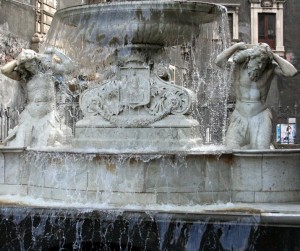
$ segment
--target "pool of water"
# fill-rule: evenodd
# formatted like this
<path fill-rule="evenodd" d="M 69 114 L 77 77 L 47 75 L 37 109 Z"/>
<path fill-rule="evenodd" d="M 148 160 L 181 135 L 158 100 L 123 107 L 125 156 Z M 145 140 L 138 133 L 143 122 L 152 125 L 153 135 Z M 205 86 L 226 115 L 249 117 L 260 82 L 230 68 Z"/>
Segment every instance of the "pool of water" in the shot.
<path fill-rule="evenodd" d="M 274 221 L 275 216 L 266 221 L 259 212 L 226 212 L 196 213 L 152 211 L 106 210 L 58 208 L 49 209 L 26 207 L 1 207 L 0 212 L 0 250 L 104 250 L 127 251 L 143 250 L 147 251 L 162 250 L 178 251 L 185 250 L 189 251 L 204 250 L 246 250 L 265 251 L 300 250 L 300 226 L 299 221 L 285 222 Z"/>

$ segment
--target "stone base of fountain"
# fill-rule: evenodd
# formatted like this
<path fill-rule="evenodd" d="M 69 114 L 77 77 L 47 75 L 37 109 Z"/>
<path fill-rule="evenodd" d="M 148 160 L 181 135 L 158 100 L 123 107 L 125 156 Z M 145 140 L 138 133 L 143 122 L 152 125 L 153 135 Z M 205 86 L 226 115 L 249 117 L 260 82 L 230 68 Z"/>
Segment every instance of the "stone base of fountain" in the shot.
<path fill-rule="evenodd" d="M 74 142 L 74 146 L 80 148 L 88 148 L 129 151 L 161 151 L 165 152 L 170 151 L 185 151 L 190 150 L 202 144 L 202 141 L 200 137 L 194 138 L 199 130 L 199 123 L 191 117 L 189 118 L 183 115 L 169 115 L 163 120 L 158 121 L 148 126 L 136 128 L 134 127 L 115 127 L 110 123 L 99 117 L 92 117 L 77 122 Z M 149 117 L 141 115 L 129 119 L 143 120 Z M 126 120 L 125 115 L 122 119 Z"/>
<path fill-rule="evenodd" d="M 190 115 L 195 105 L 195 94 L 190 90 L 179 85 L 176 85 L 168 78 L 167 82 L 161 75 L 165 74 L 169 77 L 169 69 L 159 64 L 156 70 L 150 70 L 151 66 L 143 66 L 147 63 L 140 59 L 140 53 L 135 53 L 136 59 L 130 58 L 126 64 L 118 68 L 118 74 L 112 78 L 83 92 L 80 98 L 80 106 L 85 118 L 76 123 L 74 142 L 73 146 L 79 148 L 118 150 L 123 152 L 138 151 L 185 151 L 190 150 L 202 144 L 199 122 Z"/>
<path fill-rule="evenodd" d="M 127 205 L 148 206 L 166 204 L 181 205 L 195 205 L 234 202 L 257 203 L 283 203 L 300 201 L 300 171 L 299 167 L 300 159 L 300 150 L 292 150 L 242 151 L 236 152 L 213 152 L 209 153 L 199 152 L 194 152 L 179 154 L 162 153 L 158 154 L 123 154 L 115 155 L 108 153 L 91 152 L 81 153 L 62 151 L 58 152 L 15 149 L 0 149 L 0 194 L 20 195 L 52 201 L 59 201 L 67 203 L 103 204 L 119 207 L 123 207 Z"/>

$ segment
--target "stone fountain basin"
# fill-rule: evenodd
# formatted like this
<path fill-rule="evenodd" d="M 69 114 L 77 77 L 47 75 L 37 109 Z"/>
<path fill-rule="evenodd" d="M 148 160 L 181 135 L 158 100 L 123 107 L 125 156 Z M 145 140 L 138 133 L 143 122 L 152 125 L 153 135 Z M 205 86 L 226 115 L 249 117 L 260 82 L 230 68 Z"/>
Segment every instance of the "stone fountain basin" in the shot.
<path fill-rule="evenodd" d="M 222 11 L 222 7 L 218 5 L 198 2 L 162 1 L 143 1 L 139 2 L 129 2 L 102 4 L 83 6 L 77 6 L 64 9 L 57 11 L 47 38 L 58 46 L 61 40 L 65 45 L 68 40 L 71 46 L 77 43 L 87 46 L 91 44 L 116 46 L 120 46 L 130 44 L 147 44 L 163 46 L 170 45 L 175 45 L 190 41 L 193 36 L 197 36 L 200 32 L 199 25 L 215 21 Z"/>
<path fill-rule="evenodd" d="M 0 195 L 17 195 L 30 198 L 43 199 L 50 202 L 79 203 L 91 205 L 96 207 L 103 204 L 115 207 L 124 207 L 129 205 L 142 206 L 152 206 L 168 204 L 180 206 L 191 206 L 220 203 L 297 203 L 300 199 L 300 171 L 299 167 L 300 159 L 300 149 L 284 150 L 212 151 L 208 152 L 202 151 L 175 153 L 170 152 L 160 153 L 124 153 L 102 152 L 89 150 L 84 152 L 79 149 L 61 150 L 55 149 L 33 150 L 1 148 L 0 153 Z"/>

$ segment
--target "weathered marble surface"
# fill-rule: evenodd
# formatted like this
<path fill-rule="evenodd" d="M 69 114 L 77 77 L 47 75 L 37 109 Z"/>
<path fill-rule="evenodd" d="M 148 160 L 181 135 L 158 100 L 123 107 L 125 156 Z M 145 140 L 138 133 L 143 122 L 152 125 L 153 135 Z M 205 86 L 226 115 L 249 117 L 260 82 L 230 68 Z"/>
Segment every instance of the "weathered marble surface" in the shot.
<path fill-rule="evenodd" d="M 297 69 L 290 63 L 276 54 L 272 52 L 271 48 L 266 44 L 262 43 L 255 45 L 250 45 L 240 42 L 223 51 L 215 60 L 216 64 L 221 67 L 224 67 L 229 58 L 233 57 L 234 69 L 232 74 L 235 88 L 236 88 L 236 104 L 235 109 L 231 117 L 229 126 L 226 133 L 226 144 L 233 149 L 270 149 L 272 129 L 272 117 L 271 113 L 266 106 L 266 101 L 272 80 L 275 74 L 287 77 L 294 77 L 297 73 Z"/>
<path fill-rule="evenodd" d="M 140 149 L 145 149 L 161 151 L 182 151 L 192 149 L 200 145 L 202 141 L 199 122 L 190 115 L 196 104 L 196 94 L 184 87 L 188 84 L 181 81 L 174 82 L 175 72 L 172 80 L 171 68 L 177 68 L 170 64 L 170 59 L 166 51 L 173 46 L 180 46 L 191 43 L 202 32 L 198 25 L 214 22 L 223 10 L 216 5 L 203 3 L 179 3 L 167 1 L 162 1 L 155 3 L 147 2 L 141 3 L 126 3 L 91 6 L 91 9 L 84 6 L 79 6 L 65 10 L 58 11 L 57 22 L 69 29 L 69 22 L 64 21 L 66 16 L 76 24 L 79 30 L 88 24 L 98 27 L 94 32 L 100 37 L 106 28 L 107 17 L 116 12 L 116 17 L 109 25 L 109 33 L 105 34 L 102 40 L 97 42 L 113 52 L 102 61 L 103 68 L 101 73 L 114 69 L 103 79 L 96 80 L 95 85 L 83 92 L 80 98 L 80 105 L 84 118 L 76 123 L 75 136 L 72 146 L 80 148 L 110 149 L 138 151 Z M 128 24 L 125 30 L 121 29 L 123 21 Z M 80 20 L 83 16 L 88 21 L 83 25 Z M 147 16 L 147 18 L 136 18 L 137 12 L 142 16 Z M 159 25 L 156 24 L 159 17 L 161 17 Z M 96 10 L 97 15 L 93 16 Z"/>
<path fill-rule="evenodd" d="M 1 152 L 0 167 L 0 195 L 10 194 L 26 196 L 70 203 L 92 203 L 99 204 L 103 203 L 114 206 L 171 204 L 178 205 L 195 205 L 232 202 L 267 203 L 299 202 L 300 198 L 299 171 L 300 155 L 299 150 L 284 150 L 225 152 L 216 155 L 203 153 L 151 155 L 147 154 L 123 154 L 116 155 L 95 153 L 49 152 L 26 151 L 3 148 Z"/>
<path fill-rule="evenodd" d="M 23 82 L 25 87 L 27 103 L 24 110 L 20 115 L 19 123 L 13 129 L 9 131 L 8 135 L 4 142 L 7 146 L 14 147 L 37 147 L 54 146 L 64 144 L 69 140 L 72 131 L 62 123 L 56 110 L 56 93 L 54 79 L 58 74 L 62 75 L 66 73 L 70 73 L 73 69 L 71 60 L 58 50 L 50 48 L 43 53 L 37 53 L 32 50 L 27 49 L 23 49 L 19 55 L 13 60 L 7 63 L 1 68 L 1 72 L 8 77 L 14 80 Z"/>

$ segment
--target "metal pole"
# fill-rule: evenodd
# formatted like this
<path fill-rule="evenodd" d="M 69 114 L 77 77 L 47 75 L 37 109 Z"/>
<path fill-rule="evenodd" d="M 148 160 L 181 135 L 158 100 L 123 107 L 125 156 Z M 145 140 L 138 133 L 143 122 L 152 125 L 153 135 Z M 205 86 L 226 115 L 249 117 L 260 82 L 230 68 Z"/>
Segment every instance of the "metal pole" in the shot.
<path fill-rule="evenodd" d="M 45 19 L 44 10 L 44 0 L 40 0 L 40 16 L 41 14 L 40 23 L 41 21 L 40 30 L 41 34 L 44 34 L 44 24 L 45 20 L 43 19 Z"/>

